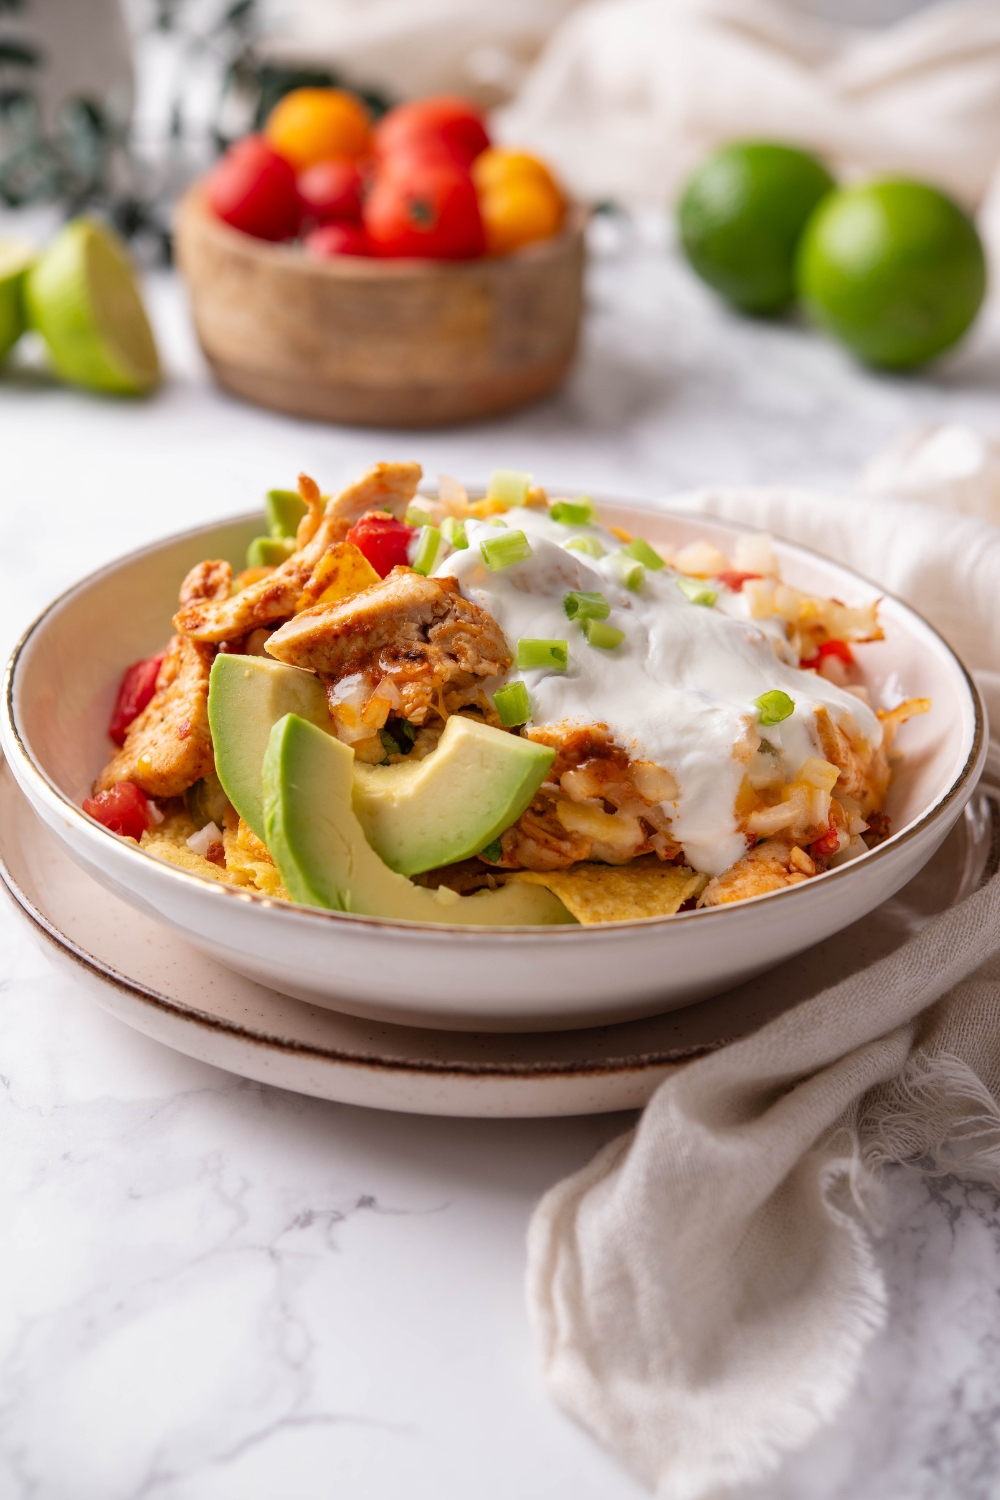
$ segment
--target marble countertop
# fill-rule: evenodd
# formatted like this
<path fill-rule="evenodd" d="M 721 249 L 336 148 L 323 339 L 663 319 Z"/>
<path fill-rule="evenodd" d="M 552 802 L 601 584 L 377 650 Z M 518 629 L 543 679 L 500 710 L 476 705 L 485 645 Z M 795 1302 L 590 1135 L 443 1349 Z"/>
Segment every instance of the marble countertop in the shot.
<path fill-rule="evenodd" d="M 5 1500 L 397 1500 L 627 1500 L 645 1490 L 549 1403 L 536 1368 L 522 1294 L 525 1223 L 540 1193 L 629 1123 L 623 1116 L 506 1123 L 411 1118 L 328 1104 L 245 1082 L 166 1050 L 106 1016 L 52 970 L 9 903 L 0 903 L 0 1221 L 4 1294 L 0 1316 L 0 1496 Z M 578 368 L 560 396 L 514 417 L 456 431 L 413 434 L 323 428 L 246 408 L 211 388 L 191 337 L 180 286 L 168 274 L 152 279 L 149 295 L 171 379 L 147 405 L 98 400 L 53 385 L 27 356 L 0 376 L 4 544 L 0 557 L 0 650 L 59 589 L 106 560 L 169 531 L 257 505 L 263 490 L 309 470 L 326 488 L 381 457 L 417 457 L 428 471 L 482 479 L 497 465 L 532 469 L 542 481 L 648 497 L 711 482 L 793 483 L 847 489 L 872 453 L 913 422 L 954 418 L 995 428 L 1000 390 L 1000 318 L 989 314 L 960 354 L 923 379 L 878 377 L 855 369 L 837 349 L 794 326 L 738 321 L 722 309 L 649 234 L 609 246 L 591 270 L 587 332 Z M 976 1500 L 997 1493 L 1000 1353 L 1000 1199 L 985 1190 L 897 1173 L 878 1252 L 892 1286 L 892 1315 L 845 1413 L 753 1500 Z"/>

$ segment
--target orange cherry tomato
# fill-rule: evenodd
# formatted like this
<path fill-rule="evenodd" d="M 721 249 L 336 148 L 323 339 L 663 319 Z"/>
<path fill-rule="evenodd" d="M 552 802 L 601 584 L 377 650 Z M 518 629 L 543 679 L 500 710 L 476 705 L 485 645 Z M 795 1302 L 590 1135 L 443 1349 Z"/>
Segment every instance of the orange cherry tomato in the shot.
<path fill-rule="evenodd" d="M 369 112 L 360 99 L 345 90 L 330 88 L 298 88 L 285 95 L 274 107 L 267 120 L 264 134 L 273 147 L 299 172 L 330 158 L 358 159 L 370 154 L 372 147 L 372 132 Z"/>
<path fill-rule="evenodd" d="M 407 158 L 395 165 L 391 160 L 382 164 L 363 206 L 363 221 L 375 253 L 385 257 L 413 257 L 439 259 L 466 259 L 484 254 L 485 237 L 475 188 L 469 175 L 456 164 L 436 158 Z"/>
<path fill-rule="evenodd" d="M 552 237 L 561 228 L 565 214 L 565 206 L 560 194 L 542 179 L 523 175 L 502 183 L 479 195 L 479 202 L 488 254 L 494 257 L 507 254 L 527 244 Z"/>
<path fill-rule="evenodd" d="M 363 182 L 361 173 L 356 162 L 344 159 L 333 159 L 317 163 L 298 176 L 297 183 L 304 218 L 318 224 L 340 221 L 358 222 L 360 218 Z"/>
<path fill-rule="evenodd" d="M 274 241 L 291 237 L 298 231 L 300 208 L 294 172 L 286 160 L 261 136 L 254 134 L 232 145 L 207 178 L 207 194 L 210 205 L 217 216 L 233 227 L 253 236 Z"/>
<path fill-rule="evenodd" d="M 381 157 L 388 157 L 405 148 L 410 150 L 418 143 L 439 144 L 466 168 L 490 143 L 481 111 L 469 101 L 458 96 L 438 95 L 398 106 L 387 113 L 375 128 L 376 149 Z"/>
<path fill-rule="evenodd" d="M 559 197 L 563 196 L 554 176 L 546 164 L 538 158 L 526 152 L 499 147 L 490 147 L 478 156 L 470 169 L 478 192 L 483 193 L 517 178 L 529 177 L 546 183 Z"/>

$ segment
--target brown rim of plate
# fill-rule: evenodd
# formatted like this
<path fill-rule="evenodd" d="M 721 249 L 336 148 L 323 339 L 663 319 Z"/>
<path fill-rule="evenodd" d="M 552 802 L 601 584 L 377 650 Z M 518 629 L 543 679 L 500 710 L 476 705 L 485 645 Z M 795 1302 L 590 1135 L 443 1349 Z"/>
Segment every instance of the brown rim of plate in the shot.
<path fill-rule="evenodd" d="M 225 899 L 237 899 L 312 920 L 365 925 L 416 937 L 446 934 L 473 939 L 483 933 L 530 942 L 592 940 L 583 934 L 626 934 L 637 928 L 725 918 L 728 906 L 707 907 L 662 917 L 639 918 L 603 923 L 533 927 L 431 924 L 327 910 L 273 899 L 245 889 L 209 879 L 150 855 L 135 845 L 125 856 L 151 860 L 169 877 L 197 883 L 205 890 Z M 961 659 L 935 627 L 907 603 L 853 570 L 813 549 L 779 537 L 784 546 L 833 567 L 892 601 L 915 618 L 935 637 L 959 670 L 974 707 L 975 726 L 968 758 L 950 787 L 922 816 L 861 857 L 802 883 L 739 901 L 740 909 L 756 903 L 803 898 L 820 883 L 844 878 L 918 836 L 966 788 L 985 749 L 985 713 L 978 689 Z M 31 622 L 15 645 L 4 671 L 3 700 L 9 730 L 29 771 L 45 793 L 55 798 L 78 826 L 102 828 L 61 792 L 35 761 L 21 735 L 15 719 L 13 703 L 14 681 L 19 659 L 31 637 L 51 613 L 78 590 L 96 583 L 101 577 L 164 547 L 227 527 L 258 522 L 261 513 L 254 511 L 175 534 L 128 554 L 96 570 L 62 592 Z M 700 518 L 645 502 L 594 496 L 596 504 L 646 510 L 652 515 L 690 522 Z M 754 528 L 708 516 L 706 522 L 751 534 Z M 121 838 L 119 847 L 134 843 Z"/>

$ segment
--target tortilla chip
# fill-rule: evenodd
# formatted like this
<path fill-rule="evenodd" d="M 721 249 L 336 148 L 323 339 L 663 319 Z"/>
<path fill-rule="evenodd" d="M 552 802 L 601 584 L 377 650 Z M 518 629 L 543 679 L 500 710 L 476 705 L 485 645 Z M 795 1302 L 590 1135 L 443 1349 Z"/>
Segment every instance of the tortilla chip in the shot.
<path fill-rule="evenodd" d="M 315 567 L 296 606 L 296 614 L 317 604 L 327 604 L 351 597 L 381 581 L 378 574 L 358 547 L 349 542 L 340 542 L 329 547 Z"/>
<path fill-rule="evenodd" d="M 660 917 L 674 914 L 687 899 L 701 894 L 710 877 L 687 868 L 663 864 L 653 855 L 653 862 L 637 861 L 624 867 L 594 863 L 580 863 L 568 869 L 548 872 L 520 871 L 511 878 L 547 887 L 581 924 Z"/>

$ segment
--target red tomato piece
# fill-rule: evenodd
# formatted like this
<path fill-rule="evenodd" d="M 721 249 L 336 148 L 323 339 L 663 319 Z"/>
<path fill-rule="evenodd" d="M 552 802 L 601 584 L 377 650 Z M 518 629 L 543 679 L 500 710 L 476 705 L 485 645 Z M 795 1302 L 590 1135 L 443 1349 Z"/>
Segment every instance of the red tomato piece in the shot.
<path fill-rule="evenodd" d="M 485 252 L 486 243 L 476 190 L 467 172 L 440 159 L 408 159 L 383 165 L 364 204 L 363 220 L 375 254 L 386 257 L 412 257 L 450 260 L 478 257 Z"/>
<path fill-rule="evenodd" d="M 110 790 L 101 792 L 83 801 L 83 811 L 112 832 L 139 841 L 143 832 L 151 826 L 153 820 L 148 801 L 139 787 L 133 782 L 123 781 L 115 784 Z"/>
<path fill-rule="evenodd" d="M 820 644 L 815 655 L 808 659 L 804 659 L 799 663 L 802 668 L 818 669 L 825 658 L 832 657 L 838 659 L 846 666 L 853 665 L 855 660 L 849 646 L 845 641 L 833 639 Z"/>
<path fill-rule="evenodd" d="M 756 573 L 733 571 L 725 571 L 717 575 L 718 581 L 731 590 L 737 592 L 742 590 L 743 584 L 747 581 L 759 579 L 763 576 Z"/>
<path fill-rule="evenodd" d="M 148 704 L 153 696 L 157 677 L 164 658 L 164 652 L 156 656 L 133 664 L 125 672 L 120 684 L 108 729 L 109 736 L 116 745 L 120 746 L 124 744 L 127 729 Z"/>
<path fill-rule="evenodd" d="M 295 236 L 300 222 L 301 210 L 293 167 L 260 135 L 250 135 L 231 146 L 209 175 L 207 183 L 208 200 L 216 215 L 236 229 L 265 240 L 277 241 Z"/>
<path fill-rule="evenodd" d="M 809 846 L 809 853 L 814 860 L 825 860 L 836 854 L 840 847 L 840 840 L 837 828 L 832 823 L 823 835 Z"/>
<path fill-rule="evenodd" d="M 304 240 L 304 248 L 308 254 L 317 259 L 327 259 L 342 256 L 371 256 L 372 248 L 362 225 L 343 222 L 331 222 L 311 230 Z"/>
<path fill-rule="evenodd" d="M 363 180 L 356 162 L 344 159 L 335 159 L 317 163 L 300 174 L 297 180 L 297 187 L 304 217 L 320 225 L 335 221 L 347 221 L 356 223 L 360 222 Z"/>
<path fill-rule="evenodd" d="M 371 511 L 364 514 L 347 535 L 346 540 L 357 546 L 375 570 L 383 578 L 396 566 L 408 566 L 408 547 L 416 529 L 383 512 Z"/>
<path fill-rule="evenodd" d="M 482 113 L 475 105 L 460 96 L 438 95 L 398 106 L 387 113 L 375 129 L 376 149 L 381 156 L 389 156 L 399 149 L 418 141 L 439 141 L 465 168 L 490 144 Z"/>

